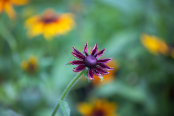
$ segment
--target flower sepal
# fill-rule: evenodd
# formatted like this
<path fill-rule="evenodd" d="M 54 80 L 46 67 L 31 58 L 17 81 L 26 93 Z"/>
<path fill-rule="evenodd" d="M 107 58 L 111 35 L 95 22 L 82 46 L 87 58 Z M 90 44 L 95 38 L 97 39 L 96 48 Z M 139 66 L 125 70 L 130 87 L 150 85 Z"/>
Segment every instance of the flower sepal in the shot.
<path fill-rule="evenodd" d="M 98 76 L 100 79 L 100 81 L 103 81 L 103 76 Z"/>
<path fill-rule="evenodd" d="M 88 82 L 92 82 L 91 81 L 88 76 L 88 69 L 86 68 L 84 72 L 84 75 L 88 81 Z"/>
<path fill-rule="evenodd" d="M 64 65 L 73 65 L 69 62 Z"/>

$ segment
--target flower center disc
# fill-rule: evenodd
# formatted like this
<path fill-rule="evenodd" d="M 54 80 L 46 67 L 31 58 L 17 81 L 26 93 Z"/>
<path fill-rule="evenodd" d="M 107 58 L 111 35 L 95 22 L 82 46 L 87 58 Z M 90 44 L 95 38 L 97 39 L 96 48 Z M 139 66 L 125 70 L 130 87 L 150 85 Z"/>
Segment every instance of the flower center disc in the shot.
<path fill-rule="evenodd" d="M 85 67 L 86 66 L 89 68 L 94 68 L 97 64 L 97 60 L 94 56 L 91 55 L 87 56 L 84 60 Z"/>

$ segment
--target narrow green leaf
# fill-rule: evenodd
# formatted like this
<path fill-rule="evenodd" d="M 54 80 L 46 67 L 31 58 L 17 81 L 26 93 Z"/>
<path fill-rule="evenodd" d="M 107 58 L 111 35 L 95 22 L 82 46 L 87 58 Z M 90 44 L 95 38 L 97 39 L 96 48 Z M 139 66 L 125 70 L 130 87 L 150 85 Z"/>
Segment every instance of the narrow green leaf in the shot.
<path fill-rule="evenodd" d="M 70 108 L 67 102 L 65 101 L 59 100 L 58 103 L 59 101 L 60 108 L 63 114 L 63 116 L 70 116 Z"/>

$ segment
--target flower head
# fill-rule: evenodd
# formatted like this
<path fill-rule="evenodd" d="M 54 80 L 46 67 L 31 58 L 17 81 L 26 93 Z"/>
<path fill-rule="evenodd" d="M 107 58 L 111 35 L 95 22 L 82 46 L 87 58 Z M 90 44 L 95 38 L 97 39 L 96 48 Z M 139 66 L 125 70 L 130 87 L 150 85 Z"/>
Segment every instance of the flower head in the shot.
<path fill-rule="evenodd" d="M 84 47 L 84 54 L 83 54 L 77 50 L 73 47 L 72 46 L 73 50 L 72 55 L 79 59 L 79 60 L 70 61 L 70 63 L 74 65 L 79 65 L 74 69 L 72 70 L 75 72 L 79 72 L 86 69 L 87 67 L 88 69 L 88 77 L 90 80 L 94 80 L 94 75 L 98 76 L 102 76 L 103 75 L 108 74 L 107 70 L 111 70 L 114 68 L 111 68 L 104 63 L 106 63 L 110 62 L 112 59 L 113 58 L 101 59 L 97 59 L 104 54 L 105 49 L 102 50 L 98 52 L 98 44 L 95 44 L 94 49 L 93 47 L 92 51 L 90 55 L 88 54 L 88 50 L 87 41 Z"/>
<path fill-rule="evenodd" d="M 116 104 L 114 103 L 108 102 L 107 100 L 103 99 L 99 99 L 95 101 L 90 103 L 82 103 L 78 104 L 78 111 L 84 116 L 118 116 L 115 112 L 117 108 Z"/>
<path fill-rule="evenodd" d="M 37 58 L 36 57 L 32 55 L 33 56 L 30 56 L 28 60 L 23 60 L 21 64 L 22 69 L 27 72 L 31 74 L 31 73 L 35 73 L 37 71 L 38 65 Z"/>
<path fill-rule="evenodd" d="M 146 34 L 143 34 L 141 38 L 141 41 L 144 46 L 148 49 L 150 53 L 157 55 L 157 54 L 161 53 L 165 55 L 167 54 L 169 49 L 166 43 L 162 40 L 155 36 L 151 36 Z"/>
<path fill-rule="evenodd" d="M 58 35 L 62 35 L 66 33 L 71 30 L 74 26 L 74 24 L 73 15 L 70 13 L 57 14 L 54 10 L 50 9 L 48 9 L 41 15 L 37 15 L 32 17 L 28 19 L 27 20 L 25 24 L 28 29 L 29 29 L 28 32 L 29 36 L 32 37 L 42 34 L 44 35 L 44 36 L 47 40 L 52 39 L 53 36 Z"/>
<path fill-rule="evenodd" d="M 28 3 L 28 0 L 0 0 L 0 14 L 4 9 L 5 11 L 11 19 L 14 19 L 16 17 L 16 13 L 14 9 L 13 10 L 13 5 L 24 5 Z"/>

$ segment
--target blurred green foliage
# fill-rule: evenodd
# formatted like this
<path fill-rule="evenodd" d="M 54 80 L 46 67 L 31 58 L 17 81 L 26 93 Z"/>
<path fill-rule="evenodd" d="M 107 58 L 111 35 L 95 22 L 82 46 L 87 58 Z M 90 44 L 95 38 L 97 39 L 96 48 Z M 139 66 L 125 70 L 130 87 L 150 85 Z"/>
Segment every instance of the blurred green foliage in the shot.
<path fill-rule="evenodd" d="M 174 45 L 174 28 L 173 13 L 174 9 L 172 0 L 124 0 L 120 1 L 116 0 L 76 0 L 72 1 L 64 0 L 31 0 L 26 6 L 16 6 L 17 18 L 14 20 L 10 20 L 5 12 L 0 13 L 0 116 L 50 116 L 61 94 L 67 85 L 76 74 L 72 70 L 73 66 L 65 66 L 66 63 L 73 60 L 73 56 L 71 54 L 72 46 L 75 46 L 77 50 L 83 51 L 84 43 L 88 42 L 89 46 L 93 47 L 95 43 L 98 43 L 100 49 L 106 48 L 104 56 L 107 57 L 112 57 L 117 60 L 119 67 L 118 73 L 116 73 L 113 82 L 96 87 L 94 86 L 86 80 L 77 82 L 73 89 L 66 98 L 70 106 L 71 110 L 71 116 L 80 116 L 77 110 L 77 104 L 95 98 L 104 98 L 116 103 L 118 107 L 117 113 L 121 116 L 174 116 L 174 60 L 170 56 L 156 55 L 150 54 L 143 46 L 140 41 L 141 34 L 145 33 L 158 36 L 160 37 L 170 45 Z M 37 36 L 32 39 L 28 38 L 24 24 L 26 19 L 36 14 L 41 14 L 46 8 L 52 8 L 58 12 L 63 13 L 70 12 L 75 14 L 76 28 L 65 35 L 57 36 L 50 41 L 45 40 L 43 36 Z M 31 54 L 38 58 L 38 69 L 36 73 L 32 74 L 26 73 L 21 67 L 22 60 L 27 59 Z M 62 115 L 59 110 L 58 115 Z"/>

